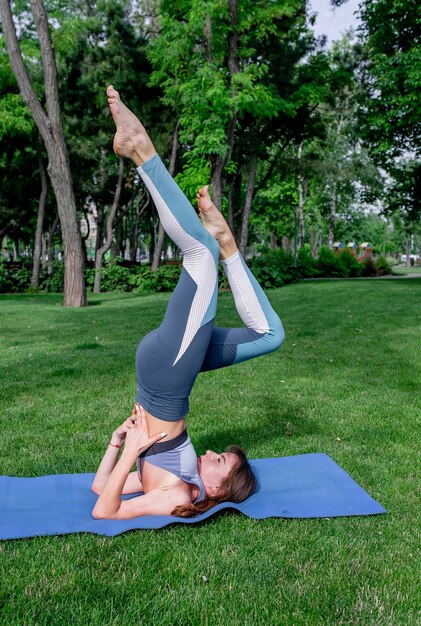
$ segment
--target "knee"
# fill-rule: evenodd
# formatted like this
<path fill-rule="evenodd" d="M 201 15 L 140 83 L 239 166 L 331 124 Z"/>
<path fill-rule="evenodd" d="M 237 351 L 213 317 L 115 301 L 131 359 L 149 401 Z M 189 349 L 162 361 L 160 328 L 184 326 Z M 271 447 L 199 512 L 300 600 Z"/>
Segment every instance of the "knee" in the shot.
<path fill-rule="evenodd" d="M 269 333 L 269 338 L 271 346 L 271 350 L 276 350 L 281 346 L 285 339 L 285 331 L 282 323 L 279 317 L 277 316 L 271 323 Z"/>

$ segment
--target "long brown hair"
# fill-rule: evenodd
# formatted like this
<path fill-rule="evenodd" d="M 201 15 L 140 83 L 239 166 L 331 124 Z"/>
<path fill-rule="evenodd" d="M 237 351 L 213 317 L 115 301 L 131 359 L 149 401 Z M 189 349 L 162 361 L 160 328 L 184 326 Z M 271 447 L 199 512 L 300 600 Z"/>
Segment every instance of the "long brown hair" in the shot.
<path fill-rule="evenodd" d="M 222 482 L 219 491 L 218 497 L 214 498 L 206 496 L 204 500 L 196 504 L 191 503 L 175 507 L 170 515 L 181 517 L 193 517 L 205 512 L 211 508 L 224 501 L 241 502 L 253 494 L 257 486 L 257 481 L 251 469 L 245 453 L 242 448 L 236 445 L 230 445 L 224 452 L 236 454 L 238 461 L 228 475 Z"/>

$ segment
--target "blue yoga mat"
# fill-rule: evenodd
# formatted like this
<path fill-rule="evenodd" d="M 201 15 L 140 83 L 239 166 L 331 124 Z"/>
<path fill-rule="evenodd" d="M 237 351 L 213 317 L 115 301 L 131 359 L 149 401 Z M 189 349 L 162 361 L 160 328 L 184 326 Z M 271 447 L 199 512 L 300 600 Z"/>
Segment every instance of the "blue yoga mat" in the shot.
<path fill-rule="evenodd" d="M 127 520 L 94 520 L 91 515 L 97 496 L 90 491 L 94 474 L 70 474 L 46 476 L 36 478 L 0 477 L 0 539 L 13 539 L 44 535 L 60 535 L 79 532 L 87 532 L 101 535 L 114 536 L 133 529 L 157 529 L 173 523 L 193 524 L 204 520 L 222 509 L 235 509 L 254 519 L 261 519 L 273 517 L 290 518 L 314 518 L 380 514 L 387 511 L 372 498 L 341 468 L 326 454 L 315 453 L 289 457 L 254 460 L 250 462 L 258 481 L 258 491 L 244 502 L 239 504 L 226 502 L 195 518 L 180 518 L 169 516 L 145 516 Z"/>

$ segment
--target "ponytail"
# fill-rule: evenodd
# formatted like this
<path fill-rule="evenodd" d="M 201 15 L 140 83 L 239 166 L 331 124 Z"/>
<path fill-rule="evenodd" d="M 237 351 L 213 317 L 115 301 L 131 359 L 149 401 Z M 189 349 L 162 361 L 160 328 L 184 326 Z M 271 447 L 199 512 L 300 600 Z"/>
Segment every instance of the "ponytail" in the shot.
<path fill-rule="evenodd" d="M 177 506 L 170 514 L 178 517 L 193 517 L 206 512 L 218 504 L 225 501 L 236 502 L 241 502 L 247 498 L 255 492 L 257 485 L 257 481 L 252 471 L 244 451 L 239 446 L 231 445 L 226 450 L 226 452 L 235 454 L 238 458 L 238 462 L 223 481 L 219 490 L 221 494 L 218 498 L 213 498 L 206 496 L 204 500 L 195 504 L 191 503 Z"/>

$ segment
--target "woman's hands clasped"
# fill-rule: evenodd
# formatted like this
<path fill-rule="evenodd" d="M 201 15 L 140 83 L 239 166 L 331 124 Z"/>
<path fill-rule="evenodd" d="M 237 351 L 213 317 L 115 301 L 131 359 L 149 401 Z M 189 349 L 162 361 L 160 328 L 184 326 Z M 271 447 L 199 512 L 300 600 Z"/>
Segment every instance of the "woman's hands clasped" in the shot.
<path fill-rule="evenodd" d="M 148 448 L 155 443 L 165 437 L 166 433 L 160 433 L 152 437 L 149 436 L 148 427 L 145 411 L 138 403 L 133 407 L 132 415 L 121 424 L 114 432 L 112 438 L 120 443 L 125 443 L 125 448 L 127 451 L 137 455 Z"/>

